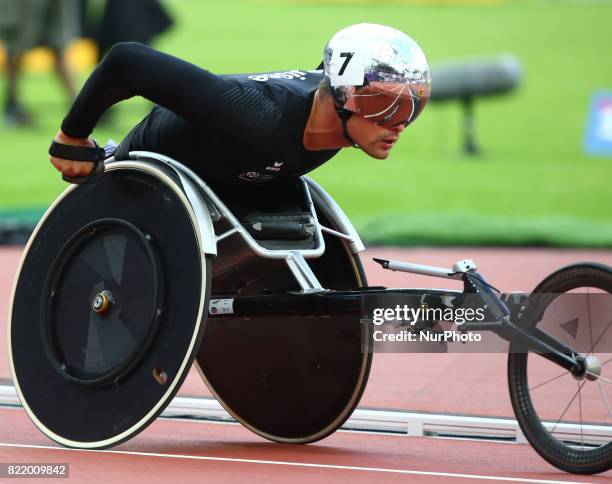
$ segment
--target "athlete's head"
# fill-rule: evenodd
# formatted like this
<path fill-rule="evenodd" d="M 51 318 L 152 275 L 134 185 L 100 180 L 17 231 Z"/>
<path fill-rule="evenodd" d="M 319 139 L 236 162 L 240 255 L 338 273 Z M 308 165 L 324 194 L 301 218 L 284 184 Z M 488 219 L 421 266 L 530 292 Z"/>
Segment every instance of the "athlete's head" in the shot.
<path fill-rule="evenodd" d="M 379 158 L 386 158 L 393 144 L 406 126 L 415 120 L 424 108 L 429 98 L 431 86 L 430 73 L 426 57 L 416 42 L 405 34 L 393 28 L 381 25 L 364 23 L 350 26 L 339 31 L 328 42 L 324 50 L 324 72 L 323 91 L 328 91 L 332 97 L 343 125 L 344 134 L 352 144 L 357 144 L 370 155 Z"/>

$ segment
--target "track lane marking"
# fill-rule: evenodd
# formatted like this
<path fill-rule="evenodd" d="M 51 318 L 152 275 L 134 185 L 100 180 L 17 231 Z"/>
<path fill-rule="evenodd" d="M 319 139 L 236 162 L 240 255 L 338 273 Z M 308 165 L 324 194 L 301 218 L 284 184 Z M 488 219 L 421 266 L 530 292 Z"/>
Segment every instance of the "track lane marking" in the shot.
<path fill-rule="evenodd" d="M 584 481 L 547 480 L 471 474 L 466 474 L 445 472 L 421 471 L 402 469 L 337 465 L 283 461 L 273 461 L 265 460 L 191 455 L 154 453 L 131 451 L 64 448 L 41 445 L 4 443 L 0 442 L 0 447 L 8 447 L 38 449 L 62 451 L 103 453 L 174 459 L 184 459 L 210 461 L 274 465 L 312 468 L 346 470 L 369 472 L 390 473 L 427 476 L 448 477 L 501 481 L 519 482 L 543 484 L 584 484 Z"/>

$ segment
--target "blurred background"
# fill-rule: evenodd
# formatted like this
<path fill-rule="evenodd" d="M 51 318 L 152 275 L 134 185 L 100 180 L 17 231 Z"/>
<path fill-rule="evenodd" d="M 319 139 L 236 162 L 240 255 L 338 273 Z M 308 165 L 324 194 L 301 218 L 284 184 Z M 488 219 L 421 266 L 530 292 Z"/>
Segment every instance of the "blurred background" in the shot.
<path fill-rule="evenodd" d="M 520 81 L 515 88 L 499 96 L 474 97 L 471 122 L 479 152 L 469 155 L 464 148 L 465 108 L 462 98 L 430 104 L 385 161 L 373 160 L 357 150 L 347 149 L 312 174 L 348 213 L 367 243 L 394 245 L 474 245 L 592 247 L 612 247 L 612 153 L 589 154 L 584 145 L 597 114 L 590 113 L 593 95 L 612 91 L 611 34 L 612 2 L 580 0 L 432 0 L 360 1 L 236 0 L 229 2 L 195 0 L 168 0 L 142 11 L 150 13 L 150 31 L 138 34 L 155 47 L 220 74 L 314 68 L 319 64 L 326 41 L 340 28 L 358 22 L 383 23 L 403 30 L 419 43 L 428 56 L 434 71 L 432 90 L 436 91 L 436 68 L 511 55 L 520 66 Z M 64 39 L 49 40 L 44 47 L 29 49 L 18 60 L 17 101 L 11 99 L 10 73 L 16 71 L 10 47 L 13 1 L 0 0 L 0 95 L 3 102 L 0 123 L 0 240 L 16 242 L 15 233 L 32 225 L 66 185 L 48 161 L 47 148 L 69 107 L 74 89 L 78 89 L 116 33 L 108 30 L 122 18 L 130 19 L 128 12 L 113 11 L 105 1 L 59 1 L 79 11 L 69 22 Z M 132 99 L 115 107 L 93 134 L 101 144 L 111 137 L 117 141 L 152 107 L 143 99 Z M 20 32 L 30 27 L 18 19 L 16 29 Z M 55 5 L 44 18 L 59 14 Z M 130 25 L 142 27 L 144 17 Z"/>

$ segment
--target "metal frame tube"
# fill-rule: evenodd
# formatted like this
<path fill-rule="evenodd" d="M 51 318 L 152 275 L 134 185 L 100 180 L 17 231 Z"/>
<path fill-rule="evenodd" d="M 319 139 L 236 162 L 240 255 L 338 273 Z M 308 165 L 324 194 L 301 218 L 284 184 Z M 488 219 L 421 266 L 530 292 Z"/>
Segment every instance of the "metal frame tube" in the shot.
<path fill-rule="evenodd" d="M 190 169 L 173 159 L 157 153 L 144 151 L 132 151 L 129 155 L 131 159 L 146 161 L 151 159 L 159 161 L 168 165 L 179 173 L 185 173 L 198 187 L 203 193 L 207 200 L 214 205 L 222 217 L 224 217 L 235 231 L 240 235 L 253 252 L 262 257 L 272 259 L 286 259 L 294 250 L 281 249 L 277 250 L 267 249 L 260 245 L 242 225 L 239 220 L 235 217 L 231 211 L 207 184 Z M 312 249 L 304 249 L 298 250 L 304 258 L 314 258 L 319 257 L 325 252 L 325 245 L 321 230 L 321 226 L 317 218 L 312 199 L 306 180 L 301 179 L 301 181 L 309 211 L 315 223 L 315 236 L 316 248 Z"/>
<path fill-rule="evenodd" d="M 416 264 L 405 262 L 389 260 L 374 259 L 378 262 L 382 264 L 384 268 L 394 271 L 399 271 L 444 278 L 461 280 L 463 277 L 463 273 L 453 271 L 452 269 Z"/>
<path fill-rule="evenodd" d="M 555 363 L 573 373 L 579 372 L 581 368 L 580 359 L 582 355 L 578 353 L 574 353 L 571 348 L 547 334 L 536 328 L 531 333 L 512 323 L 500 323 L 499 330 L 492 330 L 507 340 L 517 342 L 526 348 Z"/>

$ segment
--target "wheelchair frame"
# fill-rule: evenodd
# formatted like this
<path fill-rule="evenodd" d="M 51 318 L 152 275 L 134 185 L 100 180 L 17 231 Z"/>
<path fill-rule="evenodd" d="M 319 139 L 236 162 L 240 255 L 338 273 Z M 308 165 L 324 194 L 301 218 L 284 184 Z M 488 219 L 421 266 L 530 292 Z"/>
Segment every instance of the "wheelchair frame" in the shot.
<path fill-rule="evenodd" d="M 449 269 L 389 260 L 375 259 L 385 269 L 463 281 L 463 290 L 364 287 L 364 274 L 358 256 L 365 248 L 355 228 L 340 207 L 317 183 L 304 175 L 299 179 L 300 205 L 308 217 L 308 243 L 295 243 L 279 236 L 271 248 L 261 245 L 232 211 L 200 177 L 186 166 L 166 156 L 146 151 L 129 152 L 128 160 L 116 160 L 111 155 L 105 162 L 105 173 L 120 170 L 137 171 L 155 177 L 168 188 L 163 197 L 144 198 L 146 206 L 156 207 L 159 212 L 140 209 L 136 218 L 164 213 L 172 219 L 164 204 L 155 203 L 177 197 L 184 208 L 184 225 L 194 243 L 190 255 L 202 265 L 202 286 L 194 329 L 189 326 L 190 343 L 176 376 L 160 399 L 130 428 L 105 440 L 91 442 L 84 438 L 70 440 L 50 432 L 31 410 L 27 412 L 42 431 L 63 445 L 89 447 L 109 446 L 128 438 L 149 424 L 174 395 L 186 374 L 187 364 L 197 359 L 197 366 L 204 381 L 225 408 L 234 414 L 210 383 L 199 359 L 201 351 L 210 356 L 213 369 L 226 368 L 229 361 L 225 353 L 232 345 L 216 344 L 238 329 L 244 340 L 232 350 L 245 352 L 266 328 L 281 329 L 283 336 L 275 341 L 282 346 L 297 333 L 312 330 L 312 320 L 321 317 L 324 322 L 317 331 L 341 330 L 351 348 L 338 357 L 338 347 L 311 345 L 308 351 L 302 351 L 302 346 L 289 346 L 297 353 L 304 352 L 299 368 L 302 385 L 309 381 L 312 389 L 319 386 L 317 378 L 326 378 L 327 386 L 336 387 L 341 380 L 351 391 L 338 398 L 341 405 L 331 419 L 327 413 L 317 416 L 315 431 L 300 434 L 300 428 L 271 433 L 259 426 L 267 417 L 255 424 L 248 418 L 235 417 L 248 428 L 268 439 L 280 442 L 306 443 L 321 439 L 337 429 L 356 407 L 367 381 L 373 350 L 371 321 L 364 306 L 367 296 L 405 298 L 415 305 L 447 309 L 462 309 L 468 295 L 487 312 L 484 322 L 465 322 L 457 327 L 459 332 L 491 331 L 510 343 L 509 371 L 515 371 L 517 383 L 509 389 L 517 419 L 534 449 L 555 466 L 571 472 L 590 473 L 610 469 L 610 442 L 585 460 L 568 445 L 553 443 L 534 413 L 531 404 L 521 361 L 511 349 L 536 353 L 567 370 L 578 380 L 598 380 L 602 366 L 597 357 L 578 352 L 536 326 L 542 318 L 544 310 L 536 298 L 505 294 L 493 287 L 478 273 L 476 264 L 470 260 L 460 260 Z M 545 292 L 542 288 L 556 288 L 563 292 L 579 287 L 596 287 L 612 293 L 612 269 L 594 264 L 578 264 L 553 273 L 538 286 L 534 293 Z M 67 188 L 45 213 L 28 244 L 22 265 L 39 230 L 58 206 L 77 186 Z M 574 270 L 583 272 L 574 282 L 594 285 L 583 286 L 547 283 Z M 170 274 L 186 288 L 194 281 L 191 273 L 183 269 Z M 217 294 L 211 294 L 212 272 L 210 256 L 218 256 Z M 200 323 L 207 318 L 212 322 L 212 346 L 205 348 L 204 327 Z M 99 189 L 120 201 L 128 191 L 105 191 L 103 179 Z M 44 301 L 56 296 L 45 284 L 40 290 Z M 175 232 L 157 230 L 156 234 L 168 243 Z M 350 263 L 350 278 L 340 265 L 346 255 Z M 11 316 L 21 270 L 21 264 L 14 288 L 10 311 Z M 262 381 L 250 379 L 267 393 L 267 375 Z M 347 378 L 328 370 L 335 366 L 342 367 Z M 425 320 L 425 327 L 414 327 L 415 331 L 430 330 L 434 326 Z M 306 336 L 322 342 L 321 333 L 311 332 Z M 79 382 L 84 389 L 97 382 L 88 379 Z M 275 369 L 284 368 L 287 360 L 277 359 Z M 219 254 L 217 245 L 224 240 L 227 250 Z M 28 406 L 16 383 L 16 389 L 27 411 Z M 322 225 L 316 211 L 324 219 L 335 228 Z M 340 361 L 352 358 L 350 367 L 343 367 Z M 9 353 L 13 354 L 10 346 L 12 323 L 9 319 Z M 336 324 L 328 325 L 325 318 L 335 317 Z M 332 401 L 324 411 L 336 411 Z M 352 326 L 349 333 L 343 324 L 348 320 Z M 235 322 L 248 321 L 251 327 L 241 326 Z M 152 240 L 147 233 L 141 233 L 148 244 Z M 21 307 L 30 307 L 22 296 Z M 88 196 L 87 190 L 72 195 Z M 324 234 L 329 236 L 327 253 Z M 16 374 L 11 355 L 11 372 Z M 237 379 L 223 379 L 236 385 Z M 280 384 L 275 391 L 287 391 Z M 312 269 L 306 259 L 314 259 Z M 244 371 L 240 366 L 230 371 Z M 316 372 L 325 367 L 326 374 Z M 166 383 L 155 378 L 160 386 Z M 604 274 L 598 278 L 592 272 Z"/>
<path fill-rule="evenodd" d="M 206 254 L 217 255 L 217 242 L 236 234 L 258 255 L 264 258 L 284 260 L 302 290 L 299 294 L 289 294 L 254 296 L 229 300 L 218 299 L 212 301 L 210 314 L 247 316 L 259 306 L 269 311 L 274 307 L 282 308 L 285 315 L 290 304 L 299 314 L 316 306 L 322 297 L 331 301 L 325 305 L 329 311 L 334 307 L 334 297 L 339 308 L 346 307 L 347 301 L 352 301 L 354 311 L 360 304 L 359 292 L 352 298 L 344 293 L 323 288 L 305 259 L 319 257 L 325 252 L 325 246 L 322 231 L 347 240 L 354 254 L 366 250 L 356 230 L 342 210 L 318 184 L 306 176 L 301 178 L 302 187 L 309 211 L 315 223 L 315 235 L 316 247 L 312 249 L 273 250 L 262 247 L 251 235 L 208 185 L 189 168 L 167 156 L 147 151 L 133 151 L 129 155 L 131 161 L 115 161 L 113 157 L 107 160 L 109 167 L 139 168 L 139 162 L 155 161 L 171 167 L 178 177 L 199 223 L 203 249 Z M 513 317 L 522 316 L 527 308 L 522 303 L 513 308 L 507 295 L 497 296 L 498 290 L 489 284 L 476 272 L 477 266 L 472 260 L 460 260 L 450 269 L 396 261 L 376 260 L 386 269 L 449 279 L 462 280 L 464 284 L 464 294 L 478 295 L 495 320 L 490 322 L 467 322 L 461 326 L 461 331 L 492 331 L 508 341 L 518 343 L 527 349 L 532 350 L 578 376 L 589 370 L 584 356 L 576 353 L 566 345 L 536 328 L 526 332 L 519 321 L 512 321 Z M 317 200 L 328 217 L 347 233 L 340 232 L 320 224 L 314 209 L 313 198 Z M 218 235 L 214 231 L 213 222 L 225 217 L 230 224 L 230 229 Z M 234 308 L 249 308 L 249 310 L 239 309 L 235 313 Z M 449 291 L 449 295 L 456 295 L 456 291 Z M 387 293 L 395 290 L 386 288 Z"/>

